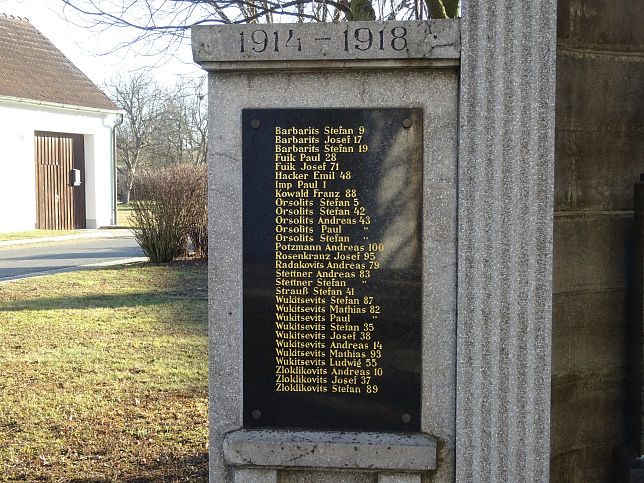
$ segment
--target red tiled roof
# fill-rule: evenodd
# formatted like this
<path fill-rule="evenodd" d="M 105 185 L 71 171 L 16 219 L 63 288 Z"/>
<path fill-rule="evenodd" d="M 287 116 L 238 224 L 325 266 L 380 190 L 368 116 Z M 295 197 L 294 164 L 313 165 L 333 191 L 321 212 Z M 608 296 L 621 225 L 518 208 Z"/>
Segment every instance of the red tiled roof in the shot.
<path fill-rule="evenodd" d="M 5 96 L 77 106 L 111 110 L 118 110 L 117 106 L 90 80 L 77 68 L 43 35 L 30 23 L 25 19 L 0 15 L 0 96 Z"/>

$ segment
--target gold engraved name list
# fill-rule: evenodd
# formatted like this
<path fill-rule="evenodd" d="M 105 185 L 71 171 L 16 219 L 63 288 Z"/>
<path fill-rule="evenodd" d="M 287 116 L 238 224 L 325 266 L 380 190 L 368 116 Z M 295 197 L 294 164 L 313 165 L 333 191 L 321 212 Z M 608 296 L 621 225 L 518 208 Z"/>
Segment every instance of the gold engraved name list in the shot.
<path fill-rule="evenodd" d="M 377 298 L 370 290 L 370 280 L 380 269 L 379 255 L 384 249 L 383 242 L 370 238 L 371 212 L 363 203 L 359 185 L 353 178 L 352 167 L 364 162 L 369 147 L 365 140 L 369 126 L 358 123 L 354 125 L 290 126 L 276 126 L 274 134 L 275 218 L 275 392 L 374 394 L 378 393 L 378 379 L 385 369 L 380 363 L 385 348 L 378 336 L 378 319 L 380 308 Z"/>

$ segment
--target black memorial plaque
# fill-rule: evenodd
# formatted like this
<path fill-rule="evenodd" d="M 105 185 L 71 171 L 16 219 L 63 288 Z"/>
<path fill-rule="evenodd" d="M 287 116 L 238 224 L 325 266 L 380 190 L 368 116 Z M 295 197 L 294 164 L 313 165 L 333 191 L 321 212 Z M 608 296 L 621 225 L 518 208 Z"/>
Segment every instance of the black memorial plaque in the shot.
<path fill-rule="evenodd" d="M 242 115 L 243 181 L 243 427 L 376 431 L 420 431 L 421 299 L 422 109 L 389 108 L 385 109 L 244 109 Z"/>

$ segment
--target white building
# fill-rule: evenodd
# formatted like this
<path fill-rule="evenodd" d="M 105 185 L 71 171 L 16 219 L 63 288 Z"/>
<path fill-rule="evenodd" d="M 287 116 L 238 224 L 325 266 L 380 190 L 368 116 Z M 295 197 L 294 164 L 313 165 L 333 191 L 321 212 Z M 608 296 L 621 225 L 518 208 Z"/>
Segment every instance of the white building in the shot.
<path fill-rule="evenodd" d="M 0 232 L 11 232 L 38 229 L 67 229 L 90 228 L 114 224 L 116 204 L 116 185 L 113 129 L 119 114 L 118 107 L 62 54 L 55 46 L 25 19 L 0 15 Z"/>

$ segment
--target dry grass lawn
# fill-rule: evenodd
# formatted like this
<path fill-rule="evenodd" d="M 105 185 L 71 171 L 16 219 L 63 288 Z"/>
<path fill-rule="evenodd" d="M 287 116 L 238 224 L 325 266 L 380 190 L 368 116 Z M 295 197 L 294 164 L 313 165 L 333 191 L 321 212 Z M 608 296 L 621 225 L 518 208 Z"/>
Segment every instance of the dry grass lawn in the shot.
<path fill-rule="evenodd" d="M 73 272 L 0 284 L 0 481 L 207 481 L 207 295 L 205 262 L 179 262 L 161 266 L 143 264 L 97 270 Z"/>
<path fill-rule="evenodd" d="M 117 207 L 117 221 L 119 227 L 132 227 L 132 208 L 128 205 L 124 205 L 119 203 Z"/>

